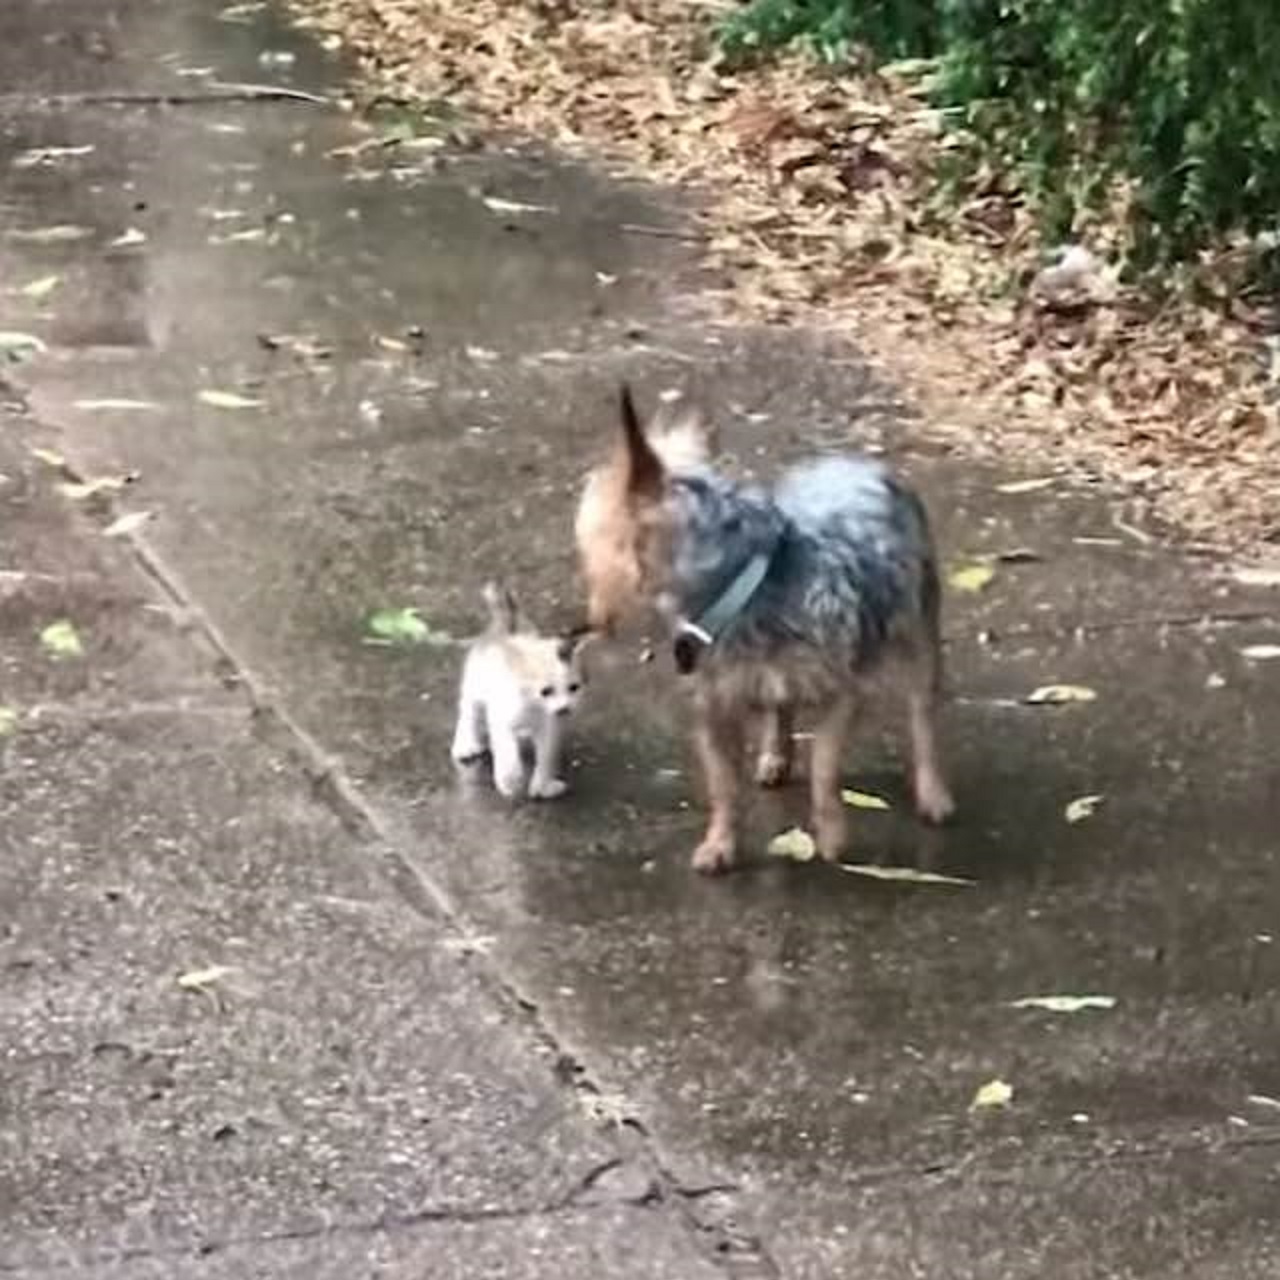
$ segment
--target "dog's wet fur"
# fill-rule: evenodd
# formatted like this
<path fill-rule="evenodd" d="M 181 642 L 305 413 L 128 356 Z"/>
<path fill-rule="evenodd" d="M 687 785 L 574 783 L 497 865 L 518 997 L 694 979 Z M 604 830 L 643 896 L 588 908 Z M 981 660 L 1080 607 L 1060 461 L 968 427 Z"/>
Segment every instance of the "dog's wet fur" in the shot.
<path fill-rule="evenodd" d="M 703 872 L 725 871 L 737 860 L 740 777 L 750 721 L 759 720 L 762 732 L 755 773 L 760 785 L 780 786 L 790 778 L 796 715 L 814 717 L 810 775 L 813 835 L 821 857 L 837 861 L 845 850 L 846 815 L 840 792 L 844 747 L 868 679 L 891 664 L 904 671 L 917 812 L 927 821 L 942 822 L 955 808 L 939 763 L 935 726 L 942 674 L 939 635 L 940 587 L 936 555 L 925 509 L 918 497 L 878 461 L 850 455 L 825 456 L 790 469 L 771 490 L 737 484 L 711 466 L 711 433 L 692 414 L 642 427 L 629 390 L 622 388 L 622 430 L 613 458 L 589 476 L 578 510 L 576 533 L 590 626 L 605 633 L 645 606 L 655 606 L 672 627 L 697 619 L 757 555 L 768 556 L 768 572 L 739 613 L 701 655 L 694 676 L 696 743 L 708 794 L 711 819 L 692 863 Z"/>

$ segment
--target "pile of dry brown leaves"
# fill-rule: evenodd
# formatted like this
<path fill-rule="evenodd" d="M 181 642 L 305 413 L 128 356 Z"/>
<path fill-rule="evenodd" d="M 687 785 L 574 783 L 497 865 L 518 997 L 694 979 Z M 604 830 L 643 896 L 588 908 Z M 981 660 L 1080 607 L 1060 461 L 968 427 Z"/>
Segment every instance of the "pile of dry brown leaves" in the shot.
<path fill-rule="evenodd" d="M 913 393 L 936 430 L 962 433 L 965 444 L 1015 454 L 1032 470 L 1074 464 L 1121 483 L 1153 517 L 1174 521 L 1205 543 L 1238 546 L 1280 540 L 1280 349 L 1267 361 L 1266 318 L 1240 303 L 1155 305 L 1120 289 L 1096 262 L 1066 282 L 1048 279 L 1028 214 L 994 181 L 942 217 L 931 176 L 945 138 L 937 118 L 905 80 L 869 71 L 835 78 L 800 55 L 736 74 L 717 64 L 710 29 L 721 0 L 293 0 L 305 23 L 342 38 L 383 92 L 442 98 L 501 126 L 579 153 L 586 149 L 647 176 L 686 184 L 699 193 L 709 262 L 723 269 L 725 305 L 746 318 L 800 322 L 843 331 Z"/>

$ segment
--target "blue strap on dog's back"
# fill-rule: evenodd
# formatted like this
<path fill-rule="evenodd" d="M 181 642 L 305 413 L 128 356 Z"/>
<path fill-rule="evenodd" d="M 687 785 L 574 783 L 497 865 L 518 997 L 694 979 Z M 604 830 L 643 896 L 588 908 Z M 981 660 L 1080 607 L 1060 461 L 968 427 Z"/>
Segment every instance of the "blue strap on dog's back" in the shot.
<path fill-rule="evenodd" d="M 772 554 L 758 553 L 752 557 L 721 594 L 696 620 L 696 625 L 714 640 L 748 605 L 767 574 L 772 560 Z"/>
<path fill-rule="evenodd" d="M 681 625 L 675 638 L 673 648 L 677 669 L 685 675 L 694 669 L 701 649 L 711 646 L 720 635 L 747 607 L 766 577 L 773 559 L 773 553 L 757 552 L 734 577 L 725 589 L 696 620 Z"/>

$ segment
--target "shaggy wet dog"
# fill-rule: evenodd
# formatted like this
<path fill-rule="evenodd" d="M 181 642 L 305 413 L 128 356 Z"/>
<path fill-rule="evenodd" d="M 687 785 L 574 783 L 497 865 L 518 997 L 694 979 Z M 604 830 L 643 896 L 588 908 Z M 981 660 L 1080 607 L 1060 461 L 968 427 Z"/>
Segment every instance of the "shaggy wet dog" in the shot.
<path fill-rule="evenodd" d="M 727 870 L 737 856 L 740 778 L 751 719 L 763 726 L 755 778 L 763 785 L 780 785 L 789 779 L 796 713 L 814 717 L 810 779 L 813 829 L 818 850 L 828 861 L 840 858 L 846 840 L 846 816 L 840 793 L 843 754 L 865 681 L 891 663 L 905 671 L 915 802 L 922 818 L 941 823 L 954 808 L 939 762 L 934 728 L 941 678 L 939 635 L 940 582 L 929 524 L 922 502 L 878 461 L 850 456 L 826 456 L 790 469 L 771 491 L 738 485 L 710 466 L 711 438 L 694 417 L 642 427 L 628 388 L 621 395 L 622 432 L 614 458 L 589 476 L 577 513 L 576 538 L 592 627 L 606 632 L 643 604 L 655 605 L 672 629 L 677 666 L 694 677 L 696 743 L 709 798 L 710 821 L 692 865 L 704 873 Z"/>

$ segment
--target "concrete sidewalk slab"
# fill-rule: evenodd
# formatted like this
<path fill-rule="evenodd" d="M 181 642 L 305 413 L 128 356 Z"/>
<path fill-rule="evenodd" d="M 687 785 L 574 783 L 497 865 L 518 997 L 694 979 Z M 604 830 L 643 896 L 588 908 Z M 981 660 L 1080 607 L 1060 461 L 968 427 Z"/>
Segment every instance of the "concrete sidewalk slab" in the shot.
<path fill-rule="evenodd" d="M 412 1274 L 431 1256 L 434 1274 L 540 1276 L 597 1257 L 619 1275 L 703 1274 L 699 1252 L 678 1214 L 625 1205 L 648 1195 L 652 1177 L 554 1074 L 555 1052 L 507 997 L 474 974 L 469 948 L 448 922 L 414 909 L 390 888 L 387 851 L 354 835 L 317 793 L 295 744 L 241 694 L 222 687 L 218 656 L 182 627 L 127 551 L 51 492 L 46 466 L 21 454 L 33 426 L 8 416 L 0 439 L 6 592 L 0 603 L 1 701 L 8 711 L 0 744 L 2 1063 L 0 1067 L 0 1270 L 20 1275 Z M 59 660 L 42 650 L 37 633 L 52 615 L 74 619 L 84 653 Z"/>

